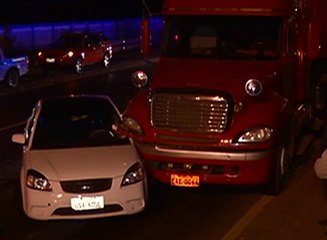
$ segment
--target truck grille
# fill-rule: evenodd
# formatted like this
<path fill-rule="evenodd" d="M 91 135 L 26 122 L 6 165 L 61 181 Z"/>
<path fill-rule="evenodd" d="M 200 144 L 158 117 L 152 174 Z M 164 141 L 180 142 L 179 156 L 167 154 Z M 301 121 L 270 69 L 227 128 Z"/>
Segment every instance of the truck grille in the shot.
<path fill-rule="evenodd" d="M 160 93 L 156 93 L 152 99 L 152 125 L 158 128 L 195 133 L 220 133 L 226 130 L 228 119 L 228 111 L 229 105 L 227 99 L 222 96 L 203 96 L 194 94 Z"/>

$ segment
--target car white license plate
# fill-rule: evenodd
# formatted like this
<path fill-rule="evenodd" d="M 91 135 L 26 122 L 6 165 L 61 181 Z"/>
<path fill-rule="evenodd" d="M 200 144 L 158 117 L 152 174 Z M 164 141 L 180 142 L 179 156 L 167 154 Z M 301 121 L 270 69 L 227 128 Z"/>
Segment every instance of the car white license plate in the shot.
<path fill-rule="evenodd" d="M 171 184 L 172 186 L 187 187 L 199 187 L 200 184 L 200 180 L 199 176 L 193 175 L 183 175 L 171 174 Z"/>
<path fill-rule="evenodd" d="M 99 209 L 104 208 L 104 197 L 102 196 L 96 196 L 92 197 L 77 197 L 71 198 L 71 208 L 77 211 L 86 210 Z"/>
<path fill-rule="evenodd" d="M 49 63 L 55 63 L 55 58 L 46 58 L 46 62 Z"/>

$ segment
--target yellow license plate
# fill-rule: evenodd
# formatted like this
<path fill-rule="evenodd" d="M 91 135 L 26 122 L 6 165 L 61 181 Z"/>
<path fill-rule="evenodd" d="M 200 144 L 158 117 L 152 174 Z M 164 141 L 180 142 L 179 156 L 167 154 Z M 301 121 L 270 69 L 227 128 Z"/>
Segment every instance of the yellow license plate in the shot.
<path fill-rule="evenodd" d="M 193 175 L 183 175 L 171 174 L 171 184 L 172 186 L 187 187 L 199 187 L 200 184 L 200 180 L 199 176 Z"/>

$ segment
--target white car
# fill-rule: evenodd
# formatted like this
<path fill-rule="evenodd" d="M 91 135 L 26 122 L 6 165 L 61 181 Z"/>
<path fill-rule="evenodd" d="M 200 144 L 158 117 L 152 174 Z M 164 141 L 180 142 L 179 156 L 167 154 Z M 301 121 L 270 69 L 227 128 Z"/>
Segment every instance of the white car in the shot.
<path fill-rule="evenodd" d="M 24 213 L 29 217 L 38 220 L 67 219 L 79 219 L 105 217 L 135 214 L 144 210 L 147 203 L 147 185 L 145 169 L 130 139 L 122 137 L 115 131 L 115 127 L 121 119 L 121 115 L 111 100 L 107 96 L 99 95 L 68 95 L 41 99 L 35 106 L 26 126 L 24 133 L 12 135 L 12 142 L 23 144 L 23 156 L 20 174 L 21 189 Z"/>

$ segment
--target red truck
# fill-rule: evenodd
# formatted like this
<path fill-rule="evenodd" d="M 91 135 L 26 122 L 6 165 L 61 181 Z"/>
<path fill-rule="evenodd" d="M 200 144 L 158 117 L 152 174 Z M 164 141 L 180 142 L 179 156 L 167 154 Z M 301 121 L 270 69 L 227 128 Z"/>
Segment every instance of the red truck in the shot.
<path fill-rule="evenodd" d="M 302 133 L 315 122 L 317 115 L 325 107 L 324 73 L 327 69 L 327 18 L 325 12 L 327 8 L 326 0 L 164 0 L 162 10 L 164 25 L 161 52 L 150 82 L 146 73 L 141 71 L 136 72 L 133 76 L 134 83 L 140 87 L 140 91 L 133 97 L 123 115 L 121 130 L 135 140 L 135 144 L 148 169 L 150 175 L 155 179 L 173 186 L 198 187 L 202 184 L 240 185 L 265 185 L 271 194 L 277 194 L 282 190 L 286 172 L 296 156 L 302 153 L 308 142 Z"/>

